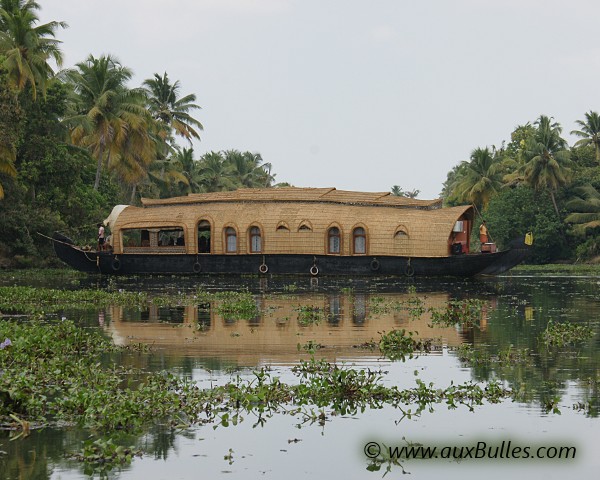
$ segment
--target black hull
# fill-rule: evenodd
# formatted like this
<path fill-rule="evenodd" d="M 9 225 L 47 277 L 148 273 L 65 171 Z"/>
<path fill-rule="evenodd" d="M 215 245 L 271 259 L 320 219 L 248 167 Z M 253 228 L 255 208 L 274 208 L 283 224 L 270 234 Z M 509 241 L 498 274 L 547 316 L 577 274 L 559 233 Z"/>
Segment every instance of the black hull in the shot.
<path fill-rule="evenodd" d="M 99 252 L 85 251 L 73 245 L 71 239 L 56 233 L 53 238 L 55 251 L 58 257 L 69 266 L 84 272 L 120 275 L 151 274 L 187 274 L 191 275 L 224 274 L 238 275 L 243 274 L 283 274 L 315 276 L 325 275 L 378 276 L 445 276 L 468 277 L 479 275 L 496 275 L 510 269 L 525 259 L 529 249 L 523 245 L 516 245 L 512 249 L 495 253 L 464 254 L 438 258 L 414 258 L 390 256 L 368 256 L 292 255 L 214 255 L 164 254 L 125 254 L 117 255 L 107 252 Z"/>

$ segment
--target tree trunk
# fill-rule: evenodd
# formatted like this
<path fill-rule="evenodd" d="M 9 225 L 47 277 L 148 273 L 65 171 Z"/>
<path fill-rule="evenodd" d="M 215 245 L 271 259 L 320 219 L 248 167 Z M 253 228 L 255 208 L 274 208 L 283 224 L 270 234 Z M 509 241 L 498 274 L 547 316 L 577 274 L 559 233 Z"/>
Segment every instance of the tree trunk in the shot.
<path fill-rule="evenodd" d="M 137 184 L 134 184 L 132 188 L 132 191 L 130 200 L 130 204 L 133 205 L 135 200 L 136 190 Z"/>
<path fill-rule="evenodd" d="M 102 146 L 101 146 L 98 153 L 97 166 L 96 176 L 95 177 L 94 190 L 98 191 L 102 166 L 103 150 Z"/>
<path fill-rule="evenodd" d="M 559 221 L 561 221 L 560 214 L 557 205 L 555 197 L 553 191 L 550 189 L 549 191 L 551 198 L 556 214 Z"/>

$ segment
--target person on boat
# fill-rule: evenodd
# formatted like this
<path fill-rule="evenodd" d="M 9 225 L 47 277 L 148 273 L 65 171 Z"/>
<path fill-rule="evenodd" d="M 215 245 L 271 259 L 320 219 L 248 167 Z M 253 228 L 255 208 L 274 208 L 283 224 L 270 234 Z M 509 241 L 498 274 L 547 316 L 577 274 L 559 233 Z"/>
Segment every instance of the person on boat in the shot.
<path fill-rule="evenodd" d="M 479 232 L 480 242 L 482 245 L 486 243 L 488 243 L 488 231 L 485 220 L 483 220 L 483 221 L 479 228 Z"/>
<path fill-rule="evenodd" d="M 104 250 L 105 238 L 105 229 L 101 222 L 97 224 L 98 230 L 98 234 L 97 251 L 101 251 Z"/>

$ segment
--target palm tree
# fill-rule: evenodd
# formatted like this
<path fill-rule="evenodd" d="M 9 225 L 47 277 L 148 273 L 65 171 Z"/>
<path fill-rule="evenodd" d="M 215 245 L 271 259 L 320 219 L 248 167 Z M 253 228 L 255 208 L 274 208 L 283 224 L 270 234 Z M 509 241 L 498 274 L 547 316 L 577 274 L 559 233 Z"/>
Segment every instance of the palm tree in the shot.
<path fill-rule="evenodd" d="M 578 120 L 576 122 L 581 128 L 581 130 L 575 130 L 571 131 L 571 134 L 582 138 L 574 144 L 575 147 L 593 145 L 595 150 L 595 155 L 596 161 L 600 163 L 600 116 L 597 112 L 589 111 L 591 112 L 585 113 L 586 121 Z"/>
<path fill-rule="evenodd" d="M 108 161 L 108 170 L 115 173 L 122 183 L 131 189 L 130 203 L 134 203 L 137 185 L 147 177 L 150 166 L 156 158 L 156 151 L 154 139 L 149 134 L 144 117 L 136 118 L 130 118 L 131 122 L 127 127 L 123 138 L 120 143 L 119 148 L 115 150 L 114 154 L 109 156 Z"/>
<path fill-rule="evenodd" d="M 566 203 L 566 208 L 572 212 L 566 217 L 565 222 L 575 224 L 574 228 L 575 232 L 586 235 L 587 231 L 600 227 L 600 193 L 590 183 L 589 184 L 576 188 L 574 197 Z"/>
<path fill-rule="evenodd" d="M 98 190 L 103 163 L 107 162 L 115 168 L 115 160 L 138 157 L 148 157 L 147 142 L 153 143 L 149 133 L 151 120 L 144 104 L 144 95 L 142 89 L 128 89 L 125 84 L 132 76 L 131 70 L 121 65 L 117 59 L 110 55 L 96 58 L 91 55 L 84 61 L 77 64 L 75 69 L 65 71 L 63 75 L 78 95 L 74 107 L 76 112 L 66 121 L 70 124 L 71 138 L 74 144 L 87 148 L 96 159 L 97 165 L 94 189 Z M 140 164 L 147 164 L 145 159 Z M 110 156 L 117 157 L 111 161 Z M 136 153 L 131 149 L 138 149 Z"/>
<path fill-rule="evenodd" d="M 189 112 L 196 109 L 202 108 L 195 104 L 196 96 L 192 93 L 179 99 L 179 92 L 180 86 L 178 80 L 171 84 L 165 71 L 162 77 L 158 74 L 154 74 L 153 79 L 147 79 L 142 83 L 147 96 L 148 108 L 154 118 L 160 126 L 159 135 L 163 140 L 170 141 L 172 131 L 185 138 L 191 143 L 192 138 L 200 139 L 198 130 L 203 130 L 202 124 L 196 119 L 191 116 Z"/>
<path fill-rule="evenodd" d="M 174 163 L 179 165 L 181 173 L 184 175 L 187 181 L 187 186 L 183 193 L 195 193 L 200 191 L 200 186 L 197 180 L 197 171 L 198 163 L 194 158 L 194 153 L 193 148 L 183 148 L 181 149 L 177 148 L 171 159 Z"/>
<path fill-rule="evenodd" d="M 557 217 L 561 218 L 559 212 L 554 193 L 561 186 L 567 184 L 570 173 L 569 165 L 570 157 L 566 141 L 560 136 L 562 129 L 558 123 L 552 123 L 552 119 L 543 115 L 535 122 L 537 128 L 534 135 L 526 140 L 523 154 L 526 162 L 522 168 L 525 181 L 536 190 L 548 189 Z"/>
<path fill-rule="evenodd" d="M 62 64 L 63 56 L 58 44 L 62 43 L 54 38 L 56 29 L 68 27 L 66 23 L 53 21 L 45 24 L 38 25 L 39 19 L 35 11 L 41 7 L 35 0 L 0 0 L 0 53 L 5 57 L 2 65 L 7 72 L 9 84 L 19 92 L 23 91 L 28 84 L 31 88 L 33 99 L 36 100 L 38 88 L 45 94 L 47 81 L 54 73 L 47 60 L 53 59 L 60 68 Z"/>
<path fill-rule="evenodd" d="M 16 156 L 16 146 L 19 136 L 18 127 L 21 122 L 22 115 L 18 100 L 10 91 L 6 83 L 5 76 L 0 73 L 0 176 L 16 177 L 17 173 L 15 166 Z M 0 182 L 0 199 L 4 198 L 4 190 Z"/>
<path fill-rule="evenodd" d="M 11 146 L 0 143 L 0 174 L 6 175 L 14 178 L 17 174 L 14 164 L 15 158 L 15 152 L 13 147 Z M 0 182 L 0 200 L 4 198 L 4 190 L 2 185 Z"/>
<path fill-rule="evenodd" d="M 234 182 L 240 186 L 247 188 L 270 187 L 274 179 L 274 175 L 271 175 L 271 164 L 263 162 L 262 156 L 258 153 L 246 152 L 242 153 L 236 150 L 228 150 L 223 153 L 224 160 L 228 165 Z"/>
<path fill-rule="evenodd" d="M 201 157 L 197 170 L 197 180 L 204 192 L 212 192 L 235 189 L 237 186 L 231 177 L 231 168 L 230 164 L 226 163 L 222 154 L 218 152 L 209 152 Z"/>
<path fill-rule="evenodd" d="M 404 197 L 409 198 L 413 198 L 411 199 L 417 198 L 421 190 L 415 189 L 411 191 L 404 191 L 403 188 L 397 185 L 393 185 L 391 188 L 391 194 L 394 196 Z"/>
<path fill-rule="evenodd" d="M 470 161 L 463 161 L 460 168 L 456 170 L 458 174 L 452 187 L 452 192 L 451 196 L 455 197 L 460 201 L 467 201 L 486 210 L 490 200 L 499 190 L 502 186 L 502 164 L 493 151 L 487 148 L 477 148 L 471 152 Z"/>
<path fill-rule="evenodd" d="M 156 160 L 150 165 L 149 174 L 152 180 L 158 186 L 161 198 L 176 196 L 185 191 L 189 191 L 190 183 L 186 175 L 182 170 L 182 164 L 174 158 L 165 160 Z"/>

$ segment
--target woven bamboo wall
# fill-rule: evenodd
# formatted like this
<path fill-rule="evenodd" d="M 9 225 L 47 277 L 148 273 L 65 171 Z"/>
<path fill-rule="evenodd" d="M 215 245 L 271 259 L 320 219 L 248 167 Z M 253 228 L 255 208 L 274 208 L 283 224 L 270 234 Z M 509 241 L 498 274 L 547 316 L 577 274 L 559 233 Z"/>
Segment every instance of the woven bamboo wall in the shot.
<path fill-rule="evenodd" d="M 338 227 L 341 234 L 341 255 L 352 255 L 352 231 L 359 226 L 366 230 L 367 255 L 397 255 L 415 257 L 439 257 L 449 255 L 451 232 L 456 220 L 473 216 L 471 207 L 436 208 L 439 201 L 418 201 L 390 196 L 384 193 L 344 192 L 328 189 L 291 189 L 242 190 L 237 192 L 223 192 L 161 200 L 143 200 L 147 208 L 128 207 L 118 216 L 115 225 L 111 225 L 116 253 L 122 253 L 119 232 L 120 228 L 184 227 L 187 253 L 197 253 L 197 223 L 205 219 L 212 225 L 211 252 L 218 254 L 225 253 L 224 228 L 233 227 L 237 233 L 239 255 L 250 253 L 249 229 L 254 226 L 260 227 L 262 240 L 262 254 L 327 254 L 327 232 L 330 227 Z M 309 226 L 312 230 L 300 230 L 301 225 Z M 400 230 L 408 235 L 394 235 Z M 288 226 L 288 231 L 277 227 Z"/>

